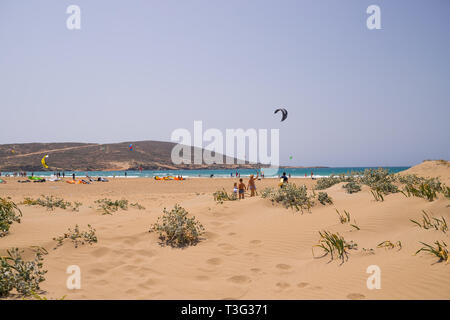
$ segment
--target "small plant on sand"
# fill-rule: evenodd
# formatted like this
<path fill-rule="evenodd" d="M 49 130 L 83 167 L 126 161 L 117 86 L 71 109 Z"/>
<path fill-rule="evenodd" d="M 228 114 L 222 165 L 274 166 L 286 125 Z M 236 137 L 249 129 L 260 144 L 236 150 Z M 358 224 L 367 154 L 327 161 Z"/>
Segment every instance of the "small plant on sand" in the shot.
<path fill-rule="evenodd" d="M 145 207 L 141 205 L 138 203 L 130 203 L 130 206 L 135 208 L 139 210 L 145 210 Z"/>
<path fill-rule="evenodd" d="M 224 188 L 223 190 L 219 190 L 213 193 L 214 200 L 218 203 L 223 204 L 224 201 L 232 201 L 237 200 L 237 197 L 235 193 L 228 194 L 225 190 Z"/>
<path fill-rule="evenodd" d="M 57 241 L 57 244 L 54 250 L 63 245 L 64 241 L 67 239 L 71 240 L 76 249 L 80 245 L 97 243 L 98 241 L 97 237 L 95 233 L 95 229 L 92 228 L 91 225 L 88 225 L 88 231 L 80 231 L 79 227 L 80 226 L 76 225 L 73 231 L 69 228 L 67 233 L 65 233 L 62 236 L 53 238 L 53 240 Z"/>
<path fill-rule="evenodd" d="M 382 190 L 376 189 L 371 189 L 371 193 L 373 196 L 375 200 L 376 201 L 378 202 L 379 201 L 383 202 L 384 200 L 383 192 L 380 191 Z"/>
<path fill-rule="evenodd" d="M 395 244 L 388 240 L 382 242 L 377 245 L 377 248 L 381 248 L 392 249 L 396 247 L 400 250 L 402 249 L 402 245 L 401 241 L 397 241 Z"/>
<path fill-rule="evenodd" d="M 420 243 L 424 245 L 423 247 L 418 250 L 415 254 L 416 256 L 419 252 L 423 251 L 436 256 L 438 259 L 439 257 L 439 262 L 444 261 L 445 261 L 447 265 L 450 261 L 450 259 L 449 252 L 447 248 L 447 244 L 443 241 L 442 240 L 442 245 L 439 241 L 435 241 L 435 246 L 431 245 L 421 242 Z"/>
<path fill-rule="evenodd" d="M 286 208 L 290 208 L 295 209 L 303 212 L 304 209 L 310 210 L 311 207 L 314 206 L 313 196 L 308 195 L 306 186 L 301 186 L 299 187 L 292 183 L 288 183 L 281 188 L 276 189 L 266 189 L 261 193 L 261 197 L 270 199 L 274 203 L 278 203 L 282 204 Z"/>
<path fill-rule="evenodd" d="M 97 205 L 97 210 L 101 211 L 103 215 L 109 214 L 110 215 L 114 212 L 118 211 L 119 209 L 126 210 L 128 209 L 128 200 L 123 200 L 125 199 L 112 201 L 111 199 L 105 198 L 104 199 L 96 200 L 95 202 Z"/>
<path fill-rule="evenodd" d="M 341 224 L 350 223 L 351 219 L 349 212 L 348 213 L 345 209 L 344 212 L 344 214 L 342 214 L 336 209 L 335 209 L 339 217 L 340 222 Z M 357 230 L 361 230 L 359 229 L 361 228 L 356 225 L 356 221 L 354 219 L 354 224 L 350 224 L 350 226 L 351 226 Z"/>
<path fill-rule="evenodd" d="M 342 214 L 336 209 L 335 209 L 339 217 L 340 223 L 342 224 L 349 223 L 351 218 L 350 219 L 350 214 L 345 210 L 344 209 L 344 214 Z"/>
<path fill-rule="evenodd" d="M 158 218 L 156 223 L 151 226 L 149 232 L 157 232 L 162 243 L 174 247 L 183 247 L 197 244 L 200 240 L 201 235 L 203 234 L 205 229 L 201 223 L 196 220 L 195 216 L 191 217 L 192 218 L 187 217 L 188 213 L 184 208 L 176 204 L 174 208 L 170 211 L 169 211 L 164 208 L 163 215 Z"/>
<path fill-rule="evenodd" d="M 334 234 L 328 231 L 319 232 L 320 237 L 319 243 L 311 248 L 317 247 L 321 248 L 325 253 L 320 257 L 323 257 L 330 254 L 331 260 L 335 259 L 340 259 L 342 264 L 343 263 L 348 260 L 348 250 L 357 249 L 357 244 L 352 241 L 348 242 L 338 233 Z M 312 250 L 314 258 L 314 250 Z"/>
<path fill-rule="evenodd" d="M 9 198 L 0 198 L 0 238 L 3 237 L 9 233 L 10 225 L 14 222 L 21 223 L 22 212 L 13 201 Z"/>
<path fill-rule="evenodd" d="M 329 195 L 325 192 L 319 192 L 318 195 L 318 200 L 322 205 L 331 204 L 333 203 L 332 198 L 328 196 Z"/>
<path fill-rule="evenodd" d="M 414 220 L 410 219 L 410 221 L 422 228 L 428 230 L 428 229 L 432 229 L 439 230 L 445 233 L 448 231 L 448 226 L 446 221 L 444 217 L 441 217 L 441 219 L 430 216 L 424 211 L 426 210 L 422 210 L 423 213 L 422 218 L 422 222 L 420 223 Z"/>
<path fill-rule="evenodd" d="M 21 254 L 24 253 L 17 248 L 13 248 L 7 251 L 7 256 L 0 256 L 0 297 L 5 297 L 14 289 L 20 294 L 27 296 L 40 289 L 39 284 L 45 280 L 44 276 L 47 271 L 43 269 L 43 255 L 47 253 L 45 249 L 36 247 L 35 250 L 35 258 L 31 261 L 24 261 Z"/>
<path fill-rule="evenodd" d="M 33 199 L 26 196 L 22 202 L 22 204 L 30 206 L 39 206 L 46 207 L 48 211 L 49 210 L 53 211 L 56 208 L 60 208 L 65 210 L 71 208 L 71 206 L 73 211 L 79 211 L 79 207 L 83 204 L 79 202 L 72 203 L 64 200 L 64 199 L 56 197 L 52 195 L 49 196 L 41 195 L 42 198 Z"/>
<path fill-rule="evenodd" d="M 23 300 L 64 300 L 66 296 L 65 294 L 63 297 L 55 299 L 50 298 L 50 299 L 45 296 L 40 295 L 33 291 L 30 292 L 32 299 L 23 298 Z"/>
<path fill-rule="evenodd" d="M 361 185 L 353 181 L 351 181 L 344 185 L 343 186 L 344 189 L 346 189 L 347 193 L 351 194 L 354 193 L 361 191 Z"/>

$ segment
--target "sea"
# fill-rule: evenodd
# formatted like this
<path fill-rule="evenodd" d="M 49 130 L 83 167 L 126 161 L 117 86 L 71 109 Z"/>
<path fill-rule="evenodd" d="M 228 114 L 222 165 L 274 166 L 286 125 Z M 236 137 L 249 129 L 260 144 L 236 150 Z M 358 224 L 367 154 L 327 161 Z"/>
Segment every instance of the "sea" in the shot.
<path fill-rule="evenodd" d="M 236 177 L 236 173 L 242 177 L 247 177 L 252 174 L 256 175 L 258 170 L 252 169 L 216 169 L 214 170 L 204 169 L 198 170 L 153 170 L 131 171 L 65 171 L 65 176 L 70 178 L 74 172 L 77 177 L 84 177 L 88 176 L 93 177 L 118 178 L 140 178 L 174 176 L 181 176 L 185 178 L 195 178 L 214 177 L 219 178 Z M 276 169 L 262 168 L 261 170 L 265 178 L 278 178 L 284 172 L 292 177 L 299 178 L 311 178 L 311 174 L 316 178 L 327 177 L 331 175 L 348 174 L 355 172 L 361 172 L 367 169 L 376 169 L 380 167 L 327 167 L 325 168 L 284 168 Z M 34 171 L 33 175 L 39 177 L 49 177 L 56 173 L 52 171 Z M 391 173 L 396 173 L 407 169 L 411 167 L 381 167 L 386 169 Z M 8 175 L 12 176 L 13 172 L 1 172 L 2 176 Z M 31 175 L 31 172 L 27 172 L 27 175 Z"/>

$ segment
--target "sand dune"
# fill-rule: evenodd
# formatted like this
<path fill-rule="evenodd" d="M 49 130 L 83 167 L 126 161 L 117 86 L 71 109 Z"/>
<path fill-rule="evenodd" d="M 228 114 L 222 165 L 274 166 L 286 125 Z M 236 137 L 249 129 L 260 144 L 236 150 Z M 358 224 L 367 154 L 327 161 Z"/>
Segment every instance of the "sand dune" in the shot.
<path fill-rule="evenodd" d="M 441 232 L 420 229 L 408 220 L 420 218 L 422 209 L 450 220 L 449 201 L 443 198 L 430 202 L 420 198 L 407 198 L 401 194 L 387 195 L 384 202 L 375 202 L 367 187 L 357 194 L 347 194 L 339 184 L 326 190 L 335 203 L 327 206 L 318 205 L 303 214 L 271 204 L 268 200 L 257 197 L 216 205 L 211 193 L 221 188 L 232 189 L 233 179 L 192 179 L 181 182 L 144 179 L 117 179 L 107 183 L 97 183 L 90 185 L 71 185 L 61 182 L 48 182 L 44 184 L 20 184 L 10 177 L 8 183 L 0 186 L 1 196 L 10 196 L 19 203 L 26 196 L 36 197 L 42 194 L 59 196 L 69 201 L 81 201 L 83 205 L 78 213 L 58 209 L 49 212 L 42 208 L 21 206 L 24 216 L 21 224 L 13 224 L 10 234 L 0 240 L 0 253 L 13 246 L 24 248 L 34 245 L 44 246 L 50 252 L 45 257 L 46 281 L 41 284 L 47 297 L 57 298 L 67 294 L 67 299 L 450 299 L 449 265 L 437 263 L 435 258 L 426 254 L 412 255 L 420 246 L 419 241 L 430 243 L 440 239 L 449 243 L 448 235 Z M 181 249 L 160 246 L 156 235 L 147 231 L 165 207 L 171 208 L 177 202 L 200 220 L 206 229 L 205 239 L 195 246 Z M 358 243 L 359 250 L 352 250 L 348 261 L 341 265 L 327 257 L 316 259 L 312 257 L 312 247 L 319 239 L 318 230 L 337 231 L 347 239 Z M 90 223 L 97 230 L 98 244 L 75 247 L 68 242 L 54 251 L 55 243 L 51 238 L 61 235 L 76 224 L 84 228 Z M 145 210 L 131 209 L 104 216 L 92 208 L 94 201 L 105 197 L 116 199 L 124 198 L 145 205 Z M 426 176 L 437 175 L 446 182 L 450 177 L 450 167 L 434 163 L 424 163 L 407 171 Z M 70 265 L 79 265 L 82 273 L 82 289 L 69 291 L 65 285 L 67 277 L 66 268 Z M 366 269 L 370 264 L 381 267 L 381 290 L 369 290 L 366 285 L 367 276 Z M 357 231 L 347 225 L 340 224 L 335 209 L 348 211 L 361 229 Z M 402 242 L 402 250 L 377 248 L 377 244 L 386 240 Z M 266 179 L 256 183 L 260 190 L 265 186 L 276 186 L 277 179 Z M 298 184 L 305 184 L 310 188 L 316 183 L 310 179 L 291 179 Z M 364 253 L 363 248 L 374 248 L 374 254 Z"/>

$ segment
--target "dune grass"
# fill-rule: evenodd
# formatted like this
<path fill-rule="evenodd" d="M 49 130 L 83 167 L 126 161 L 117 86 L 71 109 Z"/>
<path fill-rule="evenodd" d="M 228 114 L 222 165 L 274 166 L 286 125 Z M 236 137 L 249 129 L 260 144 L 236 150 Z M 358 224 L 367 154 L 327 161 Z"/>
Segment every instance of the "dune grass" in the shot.
<path fill-rule="evenodd" d="M 435 241 L 434 244 L 435 246 L 427 244 L 423 242 L 419 242 L 423 245 L 415 254 L 416 255 L 420 252 L 426 252 L 439 258 L 439 262 L 445 261 L 447 265 L 450 261 L 450 258 L 448 248 L 447 250 L 447 245 L 443 240 L 441 244 L 439 241 Z"/>
<path fill-rule="evenodd" d="M 341 264 L 348 260 L 348 250 L 355 249 L 357 248 L 357 244 L 352 241 L 348 242 L 338 233 L 334 234 L 328 231 L 319 231 L 320 238 L 319 243 L 311 248 L 318 247 L 322 249 L 324 253 L 321 257 L 323 257 L 329 254 L 332 260 L 337 259 L 341 260 Z M 314 249 L 312 251 L 314 258 Z"/>
<path fill-rule="evenodd" d="M 401 241 L 397 241 L 395 244 L 388 240 L 382 242 L 377 245 L 377 248 L 381 248 L 392 249 L 396 247 L 400 250 L 402 249 L 402 245 Z"/>
<path fill-rule="evenodd" d="M 439 230 L 445 233 L 448 231 L 448 226 L 446 221 L 444 217 L 442 216 L 441 215 L 441 219 L 433 217 L 428 215 L 425 210 L 422 210 L 423 214 L 422 215 L 422 220 L 420 223 L 414 220 L 410 219 L 410 221 L 422 228 L 428 230 L 428 229 L 432 229 Z"/>
<path fill-rule="evenodd" d="M 318 201 L 323 205 L 329 204 L 333 204 L 333 201 L 331 197 L 325 192 L 319 192 L 318 195 Z"/>

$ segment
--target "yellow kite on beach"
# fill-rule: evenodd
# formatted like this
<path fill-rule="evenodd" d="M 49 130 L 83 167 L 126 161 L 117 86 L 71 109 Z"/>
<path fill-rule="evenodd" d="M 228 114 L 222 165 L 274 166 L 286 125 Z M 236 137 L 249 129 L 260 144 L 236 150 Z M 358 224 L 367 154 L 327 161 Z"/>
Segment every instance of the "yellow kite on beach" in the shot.
<path fill-rule="evenodd" d="M 42 165 L 46 168 L 48 169 L 49 168 L 48 165 L 47 165 L 45 160 L 46 160 L 47 157 L 48 159 L 48 155 L 44 156 L 41 160 Z"/>

